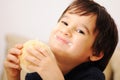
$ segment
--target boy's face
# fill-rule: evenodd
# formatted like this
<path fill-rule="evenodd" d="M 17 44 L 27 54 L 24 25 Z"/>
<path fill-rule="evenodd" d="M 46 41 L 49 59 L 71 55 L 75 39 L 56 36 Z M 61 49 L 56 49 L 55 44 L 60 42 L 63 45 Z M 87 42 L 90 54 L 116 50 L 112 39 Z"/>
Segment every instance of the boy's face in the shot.
<path fill-rule="evenodd" d="M 89 57 L 91 56 L 93 52 L 92 51 L 92 46 L 94 42 L 95 38 L 97 34 L 98 33 L 94 33 L 94 31 L 96 20 L 96 16 L 94 15 L 84 16 L 80 16 L 75 14 L 65 13 L 58 23 L 57 22 L 57 27 L 55 27 L 51 33 L 50 37 L 49 42 L 50 47 L 55 55 L 57 60 L 59 61 L 57 62 L 63 65 L 73 66 L 73 67 L 84 62 L 89 61 Z"/>

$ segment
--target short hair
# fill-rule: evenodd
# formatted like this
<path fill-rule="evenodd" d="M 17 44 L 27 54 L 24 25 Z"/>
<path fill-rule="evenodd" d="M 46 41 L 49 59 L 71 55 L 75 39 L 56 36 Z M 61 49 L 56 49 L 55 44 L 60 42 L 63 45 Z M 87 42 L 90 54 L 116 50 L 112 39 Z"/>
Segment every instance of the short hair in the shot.
<path fill-rule="evenodd" d="M 112 55 L 113 54 L 118 42 L 118 32 L 117 27 L 113 19 L 104 7 L 97 3 L 92 0 L 74 0 L 65 10 L 61 16 L 58 21 L 59 21 L 64 14 L 68 11 L 71 11 L 72 14 L 76 14 L 81 16 L 83 15 L 85 16 L 90 15 L 92 14 L 97 15 L 96 23 L 95 23 L 96 25 L 94 31 L 95 32 L 97 31 L 98 33 L 92 47 L 94 52 L 93 54 L 97 56 L 101 53 L 99 52 L 103 52 L 104 54 L 103 58 L 98 61 L 92 62 L 92 63 L 102 71 L 104 70 L 108 63 Z"/>

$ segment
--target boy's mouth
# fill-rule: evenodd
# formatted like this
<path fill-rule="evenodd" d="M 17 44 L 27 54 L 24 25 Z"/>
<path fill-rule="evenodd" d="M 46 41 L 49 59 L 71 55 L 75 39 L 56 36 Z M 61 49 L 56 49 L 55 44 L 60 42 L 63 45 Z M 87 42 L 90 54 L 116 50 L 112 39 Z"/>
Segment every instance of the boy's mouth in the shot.
<path fill-rule="evenodd" d="M 62 37 L 55 35 L 55 38 L 59 41 L 70 46 L 73 44 L 70 42 L 68 42 L 70 41 Z"/>

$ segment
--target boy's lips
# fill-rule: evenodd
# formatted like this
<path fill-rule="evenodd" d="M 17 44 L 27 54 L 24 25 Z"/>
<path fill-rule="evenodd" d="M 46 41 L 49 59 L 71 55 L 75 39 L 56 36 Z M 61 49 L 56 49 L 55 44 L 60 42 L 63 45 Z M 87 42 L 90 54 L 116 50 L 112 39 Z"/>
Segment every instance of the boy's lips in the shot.
<path fill-rule="evenodd" d="M 60 41 L 68 45 L 72 45 L 72 43 L 68 40 L 62 37 L 55 35 L 55 38 Z"/>

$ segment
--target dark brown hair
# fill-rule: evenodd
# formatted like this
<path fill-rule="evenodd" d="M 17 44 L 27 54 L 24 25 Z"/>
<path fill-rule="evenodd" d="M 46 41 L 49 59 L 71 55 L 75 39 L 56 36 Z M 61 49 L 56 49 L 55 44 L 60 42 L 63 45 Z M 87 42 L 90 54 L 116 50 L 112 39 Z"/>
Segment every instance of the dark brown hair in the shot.
<path fill-rule="evenodd" d="M 90 15 L 92 14 L 97 15 L 96 24 L 96 26 L 94 32 L 96 32 L 97 30 L 98 34 L 97 35 L 94 43 L 93 46 L 94 55 L 98 56 L 101 53 L 99 52 L 103 52 L 104 53 L 104 57 L 100 60 L 95 62 L 91 62 L 102 71 L 104 70 L 109 61 L 111 57 L 114 52 L 115 49 L 118 42 L 118 32 L 117 27 L 113 19 L 104 7 L 97 3 L 92 0 L 74 0 L 65 10 L 58 21 L 59 21 L 64 14 L 69 11 L 71 12 L 69 13 L 76 14 L 81 16 L 83 15 L 85 16 Z"/>

